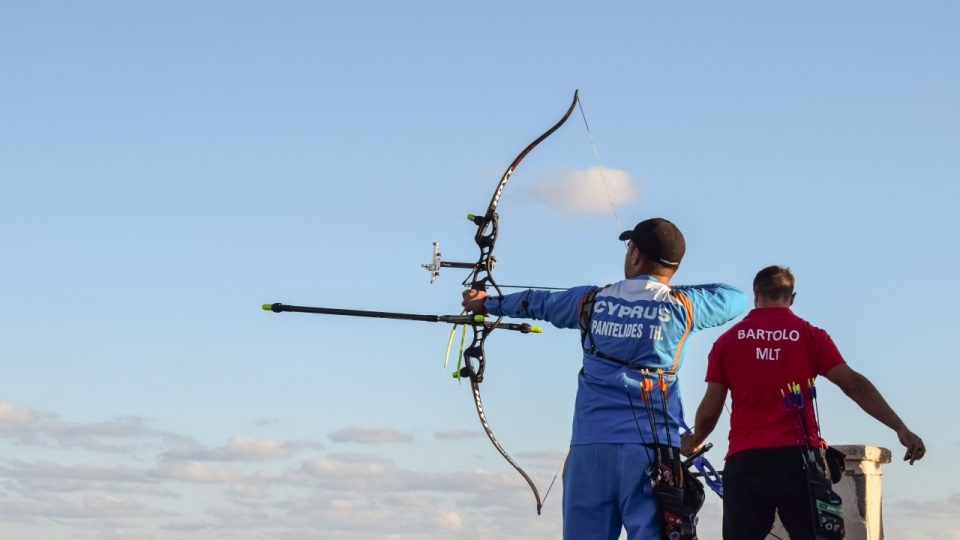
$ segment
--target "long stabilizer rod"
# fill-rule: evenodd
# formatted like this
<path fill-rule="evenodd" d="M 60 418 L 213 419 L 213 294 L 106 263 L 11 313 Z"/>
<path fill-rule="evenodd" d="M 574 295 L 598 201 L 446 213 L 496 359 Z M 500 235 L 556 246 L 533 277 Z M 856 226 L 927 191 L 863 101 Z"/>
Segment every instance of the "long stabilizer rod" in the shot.
<path fill-rule="evenodd" d="M 295 306 L 278 303 L 262 305 L 263 310 L 277 313 L 284 312 L 295 312 L 344 316 L 418 321 L 427 322 L 438 322 L 467 325 L 482 324 L 487 327 L 518 331 L 522 333 L 541 333 L 542 329 L 540 327 L 527 324 L 503 323 L 496 324 L 492 321 L 488 321 L 481 315 L 429 315 L 343 309 L 331 308 Z"/>

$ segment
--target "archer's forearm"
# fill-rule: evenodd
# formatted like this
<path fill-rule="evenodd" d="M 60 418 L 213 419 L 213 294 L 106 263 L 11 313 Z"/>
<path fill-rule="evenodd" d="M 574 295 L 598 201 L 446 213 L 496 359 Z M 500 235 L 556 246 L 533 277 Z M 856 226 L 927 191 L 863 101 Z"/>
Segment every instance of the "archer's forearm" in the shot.
<path fill-rule="evenodd" d="M 704 443 L 709 436 L 714 430 L 720 418 L 720 414 L 712 410 L 704 400 L 699 406 L 696 414 L 694 428 L 694 446 L 696 447 Z"/>
<path fill-rule="evenodd" d="M 868 414 L 895 431 L 899 431 L 907 427 L 872 383 L 864 376 L 857 373 L 852 383 L 842 389 L 845 393 L 849 397 Z"/>
<path fill-rule="evenodd" d="M 563 292 L 554 292 L 543 290 L 528 290 L 497 297 L 488 297 L 485 301 L 484 306 L 490 315 L 517 318 L 522 318 L 547 321 L 560 328 L 577 328 L 579 324 L 579 311 L 582 297 L 596 287 L 590 286 L 573 287 Z"/>

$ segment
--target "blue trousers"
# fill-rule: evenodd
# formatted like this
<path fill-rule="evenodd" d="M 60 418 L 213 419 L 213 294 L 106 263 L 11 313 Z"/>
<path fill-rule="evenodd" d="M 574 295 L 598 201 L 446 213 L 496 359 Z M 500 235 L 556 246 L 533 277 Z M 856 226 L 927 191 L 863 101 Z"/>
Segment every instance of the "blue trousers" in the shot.
<path fill-rule="evenodd" d="M 592 444 L 571 446 L 563 477 L 563 540 L 618 540 L 622 528 L 626 528 L 628 540 L 657 540 L 659 536 L 655 502 L 651 485 L 645 472 L 653 452 L 640 444 Z"/>

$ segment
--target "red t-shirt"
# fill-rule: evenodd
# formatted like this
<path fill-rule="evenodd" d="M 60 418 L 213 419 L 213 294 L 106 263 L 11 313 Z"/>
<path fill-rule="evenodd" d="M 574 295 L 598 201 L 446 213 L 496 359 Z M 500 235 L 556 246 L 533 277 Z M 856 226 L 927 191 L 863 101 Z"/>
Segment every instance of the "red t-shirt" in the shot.
<path fill-rule="evenodd" d="M 832 339 L 825 331 L 794 315 L 789 308 L 761 308 L 752 310 L 744 319 L 722 335 L 715 343 L 710 353 L 706 381 L 722 384 L 730 389 L 732 400 L 731 424 L 728 457 L 743 450 L 761 448 L 771 448 L 798 445 L 798 430 L 786 411 L 780 391 L 785 390 L 790 383 L 799 383 L 805 392 L 808 380 L 824 374 L 844 361 Z M 815 416 L 808 399 L 805 408 L 811 441 L 818 442 Z"/>

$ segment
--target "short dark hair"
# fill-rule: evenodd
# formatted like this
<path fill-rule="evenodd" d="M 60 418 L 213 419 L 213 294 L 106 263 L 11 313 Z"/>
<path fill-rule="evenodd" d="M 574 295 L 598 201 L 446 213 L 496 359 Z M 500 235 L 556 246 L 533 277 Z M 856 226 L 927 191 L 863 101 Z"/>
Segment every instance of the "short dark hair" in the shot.
<path fill-rule="evenodd" d="M 794 291 L 795 279 L 789 268 L 775 265 L 764 268 L 759 271 L 756 276 L 753 283 L 754 292 L 758 296 L 768 300 L 786 300 L 790 298 Z"/>
<path fill-rule="evenodd" d="M 652 275 L 660 275 L 673 276 L 679 268 L 679 263 L 675 265 L 669 265 L 663 264 L 645 253 L 633 244 L 631 249 L 637 250 L 644 258 L 644 262 L 640 270 L 643 274 Z"/>

